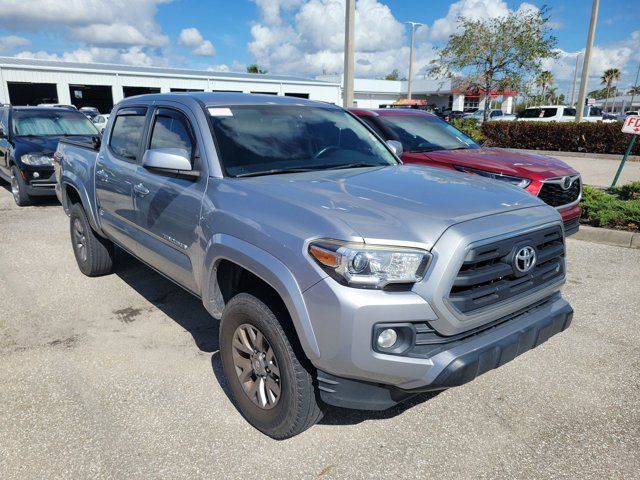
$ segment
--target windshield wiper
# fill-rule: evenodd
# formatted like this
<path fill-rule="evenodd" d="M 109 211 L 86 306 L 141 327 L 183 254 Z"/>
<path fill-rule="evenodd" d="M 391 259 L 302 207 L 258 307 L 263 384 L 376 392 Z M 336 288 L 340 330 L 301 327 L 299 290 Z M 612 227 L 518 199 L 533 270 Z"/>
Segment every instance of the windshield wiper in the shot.
<path fill-rule="evenodd" d="M 344 164 L 332 166 L 328 166 L 322 167 L 328 170 L 334 170 L 343 169 L 356 168 L 377 167 L 388 166 L 392 164 L 380 164 L 358 163 L 350 163 L 348 164 Z"/>
<path fill-rule="evenodd" d="M 292 168 L 290 169 L 273 169 L 264 171 L 252 172 L 243 173 L 235 175 L 234 178 L 261 176 L 294 173 L 308 172 L 313 171 L 318 169 L 316 168 Z"/>

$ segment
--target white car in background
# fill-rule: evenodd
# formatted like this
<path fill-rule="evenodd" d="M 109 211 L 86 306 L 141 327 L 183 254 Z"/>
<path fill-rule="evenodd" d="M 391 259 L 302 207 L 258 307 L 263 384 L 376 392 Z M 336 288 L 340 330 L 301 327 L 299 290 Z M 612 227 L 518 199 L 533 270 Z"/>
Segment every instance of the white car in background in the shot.
<path fill-rule="evenodd" d="M 529 107 L 519 114 L 517 119 L 521 121 L 552 122 L 575 122 L 577 113 L 576 108 L 562 105 L 549 105 L 541 106 Z M 602 110 L 598 107 L 587 105 L 584 112 L 583 121 L 588 122 L 592 122 L 603 121 Z"/>
<path fill-rule="evenodd" d="M 498 109 L 492 109 L 489 113 L 489 117 L 487 121 L 512 121 L 516 119 L 516 116 L 512 114 L 505 114 L 502 110 Z M 478 110 L 470 114 L 465 115 L 464 118 L 472 118 L 478 120 L 479 124 L 484 122 L 484 110 Z"/>
<path fill-rule="evenodd" d="M 91 121 L 98 130 L 101 134 L 106 126 L 109 116 L 109 114 L 99 114 L 92 118 Z"/>

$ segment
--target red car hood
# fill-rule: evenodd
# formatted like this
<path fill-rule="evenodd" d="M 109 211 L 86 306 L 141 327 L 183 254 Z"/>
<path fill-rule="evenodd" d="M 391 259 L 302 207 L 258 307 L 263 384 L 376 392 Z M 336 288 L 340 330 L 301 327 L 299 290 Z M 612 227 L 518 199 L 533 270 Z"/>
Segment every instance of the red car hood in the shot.
<path fill-rule="evenodd" d="M 578 174 L 578 172 L 560 160 L 544 155 L 519 152 L 496 148 L 480 148 L 476 149 L 456 150 L 444 150 L 422 153 L 407 153 L 402 156 L 406 163 L 421 163 L 426 157 L 433 161 L 451 166 L 458 165 L 510 175 L 538 180 Z"/>

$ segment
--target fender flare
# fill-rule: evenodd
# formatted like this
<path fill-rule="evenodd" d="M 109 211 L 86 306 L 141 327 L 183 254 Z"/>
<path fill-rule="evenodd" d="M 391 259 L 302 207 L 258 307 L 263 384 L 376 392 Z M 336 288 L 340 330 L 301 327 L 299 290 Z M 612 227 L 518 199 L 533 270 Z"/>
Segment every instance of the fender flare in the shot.
<path fill-rule="evenodd" d="M 221 310 L 215 304 L 221 300 L 215 277 L 217 265 L 222 260 L 227 260 L 236 264 L 252 273 L 269 285 L 280 295 L 289 313 L 301 345 L 305 353 L 310 360 L 320 358 L 320 351 L 307 310 L 302 292 L 294 276 L 284 263 L 272 255 L 254 245 L 232 236 L 224 234 L 215 234 L 208 244 L 205 256 L 203 279 L 202 300 L 205 307 L 215 318 L 220 318 Z"/>
<path fill-rule="evenodd" d="M 88 193 L 82 182 L 77 181 L 77 177 L 74 175 L 70 176 L 67 171 L 65 175 L 61 180 L 61 190 L 62 202 L 61 202 L 66 213 L 68 213 L 67 192 L 67 187 L 71 187 L 77 192 L 90 224 L 93 229 L 98 233 L 102 235 L 102 231 L 97 218 L 96 217 L 96 207 L 95 203 Z"/>

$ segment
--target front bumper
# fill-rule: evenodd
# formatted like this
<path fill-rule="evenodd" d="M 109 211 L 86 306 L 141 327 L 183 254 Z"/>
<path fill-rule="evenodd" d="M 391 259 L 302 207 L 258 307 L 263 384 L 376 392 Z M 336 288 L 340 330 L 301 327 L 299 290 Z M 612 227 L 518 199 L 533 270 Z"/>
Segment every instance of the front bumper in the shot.
<path fill-rule="evenodd" d="M 56 178 L 53 169 L 35 169 L 31 170 L 22 170 L 21 172 L 26 184 L 26 192 L 31 196 L 51 196 L 55 195 Z"/>
<path fill-rule="evenodd" d="M 318 371 L 318 383 L 321 397 L 326 403 L 343 407 L 370 410 L 380 410 L 388 408 L 420 392 L 440 390 L 464 384 L 489 371 L 507 363 L 519 355 L 538 346 L 554 335 L 566 329 L 572 321 L 573 311 L 570 305 L 556 294 L 554 297 L 528 310 L 485 329 L 440 345 L 434 349 L 435 353 L 421 358 L 423 370 L 420 376 L 396 385 L 385 384 L 374 381 L 365 381 L 340 377 L 324 371 Z M 406 359 L 412 363 L 416 359 Z"/>

